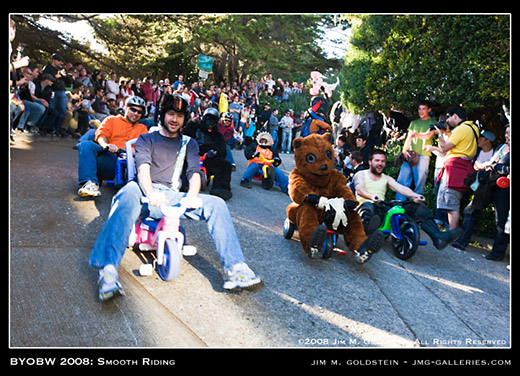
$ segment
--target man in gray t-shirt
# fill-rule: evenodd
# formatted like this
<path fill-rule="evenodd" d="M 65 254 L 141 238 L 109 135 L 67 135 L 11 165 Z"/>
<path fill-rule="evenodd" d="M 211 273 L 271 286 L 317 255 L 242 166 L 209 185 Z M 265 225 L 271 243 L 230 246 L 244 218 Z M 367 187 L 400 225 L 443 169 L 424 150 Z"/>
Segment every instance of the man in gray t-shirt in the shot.
<path fill-rule="evenodd" d="M 187 137 L 169 137 L 163 136 L 159 130 L 158 132 L 147 133 L 147 137 L 141 137 L 137 140 L 135 148 L 136 148 L 135 162 L 137 170 L 143 164 L 150 164 L 150 172 L 152 183 L 162 185 L 179 190 L 185 182 L 190 181 L 194 174 L 201 174 L 200 167 L 199 148 L 198 144 L 194 139 Z M 175 170 L 175 164 L 171 162 L 176 160 L 183 145 L 186 149 L 182 172 L 185 177 L 184 183 L 181 179 L 172 182 Z"/>
<path fill-rule="evenodd" d="M 122 293 L 123 288 L 119 282 L 117 270 L 124 254 L 132 228 L 139 219 L 150 217 L 158 220 L 163 216 L 160 206 L 165 205 L 174 205 L 181 203 L 188 208 L 182 218 L 203 219 L 207 222 L 208 229 L 227 276 L 223 288 L 230 290 L 260 286 L 264 283 L 247 265 L 238 240 L 228 208 L 224 201 L 219 197 L 199 193 L 201 184 L 198 148 L 198 144 L 191 138 L 180 134 L 189 114 L 187 101 L 179 95 L 167 95 L 164 100 L 161 109 L 161 122 L 162 126 L 160 130 L 139 138 L 136 144 L 136 161 L 138 182 L 132 181 L 127 184 L 114 196 L 110 213 L 96 241 L 89 260 L 90 265 L 101 269 L 99 273 L 99 299 L 105 300 Z M 186 174 L 188 188 L 186 193 L 179 191 L 180 186 L 179 182 L 182 171 Z M 147 197 L 149 203 L 142 203 L 142 197 Z"/>

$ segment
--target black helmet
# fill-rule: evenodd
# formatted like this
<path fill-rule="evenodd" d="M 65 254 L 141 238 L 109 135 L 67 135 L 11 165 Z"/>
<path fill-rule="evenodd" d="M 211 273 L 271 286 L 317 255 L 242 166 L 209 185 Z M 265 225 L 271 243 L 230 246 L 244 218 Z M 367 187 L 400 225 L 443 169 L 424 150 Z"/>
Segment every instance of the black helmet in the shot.
<path fill-rule="evenodd" d="M 164 98 L 161 104 L 160 109 L 160 118 L 161 124 L 164 124 L 165 116 L 166 113 L 171 110 L 185 114 L 183 127 L 185 125 L 188 119 L 189 115 L 189 104 L 187 100 L 183 97 L 177 94 L 172 95 L 168 93 Z"/>
<path fill-rule="evenodd" d="M 207 109 L 206 109 L 203 115 L 202 121 L 208 128 L 212 128 L 216 126 L 218 122 L 219 118 L 219 113 L 217 109 L 212 107 Z"/>

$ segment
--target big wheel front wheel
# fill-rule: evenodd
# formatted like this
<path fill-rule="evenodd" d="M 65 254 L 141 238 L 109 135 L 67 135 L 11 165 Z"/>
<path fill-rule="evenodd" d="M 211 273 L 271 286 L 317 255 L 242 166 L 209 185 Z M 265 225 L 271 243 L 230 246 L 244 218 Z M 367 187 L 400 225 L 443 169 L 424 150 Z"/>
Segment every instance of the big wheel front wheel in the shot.
<path fill-rule="evenodd" d="M 180 270 L 181 256 L 181 250 L 177 242 L 173 239 L 165 239 L 163 261 L 162 265 L 158 265 L 158 271 L 161 278 L 166 281 L 170 281 L 175 279 L 178 275 Z"/>
<path fill-rule="evenodd" d="M 417 224 L 409 217 L 402 216 L 398 218 L 399 229 L 402 239 L 398 239 L 392 232 L 392 238 L 391 242 L 393 251 L 395 256 L 402 260 L 406 260 L 413 256 L 417 249 L 420 242 L 420 233 L 418 229 Z"/>

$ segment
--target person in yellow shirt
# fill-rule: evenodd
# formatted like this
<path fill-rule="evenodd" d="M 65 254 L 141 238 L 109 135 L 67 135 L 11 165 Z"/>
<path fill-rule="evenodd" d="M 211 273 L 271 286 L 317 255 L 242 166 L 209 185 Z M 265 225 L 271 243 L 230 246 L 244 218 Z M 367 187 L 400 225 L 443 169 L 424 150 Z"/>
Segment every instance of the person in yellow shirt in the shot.
<path fill-rule="evenodd" d="M 134 96 L 127 99 L 125 105 L 125 115 L 110 116 L 104 119 L 100 126 L 96 131 L 95 136 L 95 142 L 89 141 L 83 142 L 78 145 L 79 154 L 78 167 L 78 182 L 81 186 L 77 193 L 82 197 L 97 197 L 101 195 L 99 188 L 98 174 L 111 180 L 114 176 L 117 159 L 116 153 L 120 149 L 124 149 L 126 142 L 148 132 L 146 126 L 138 122 L 146 111 L 146 104 L 142 98 Z"/>
<path fill-rule="evenodd" d="M 466 111 L 460 106 L 454 106 L 447 110 L 446 119 L 446 123 L 451 127 L 452 132 L 447 141 L 443 137 L 439 137 L 439 147 L 441 152 L 445 154 L 445 158 L 443 167 L 437 178 L 439 185 L 439 189 L 437 199 L 437 208 L 447 210 L 448 214 L 448 221 L 450 225 L 450 231 L 459 227 L 460 213 L 460 203 L 463 193 L 469 189 L 464 185 L 464 180 L 469 173 L 473 172 L 473 167 L 472 158 L 476 155 L 479 132 L 478 127 L 471 121 L 466 120 Z M 440 136 L 440 130 L 435 126 L 435 132 Z"/>

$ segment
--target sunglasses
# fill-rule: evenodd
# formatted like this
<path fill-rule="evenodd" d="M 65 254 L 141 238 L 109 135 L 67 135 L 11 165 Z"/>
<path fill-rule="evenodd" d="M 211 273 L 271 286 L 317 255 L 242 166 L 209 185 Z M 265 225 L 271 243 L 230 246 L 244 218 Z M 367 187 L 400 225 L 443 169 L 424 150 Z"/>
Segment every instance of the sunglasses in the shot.
<path fill-rule="evenodd" d="M 135 113 L 142 115 L 144 112 L 144 110 L 133 108 L 135 107 L 129 107 L 129 111 L 130 110 Z"/>

